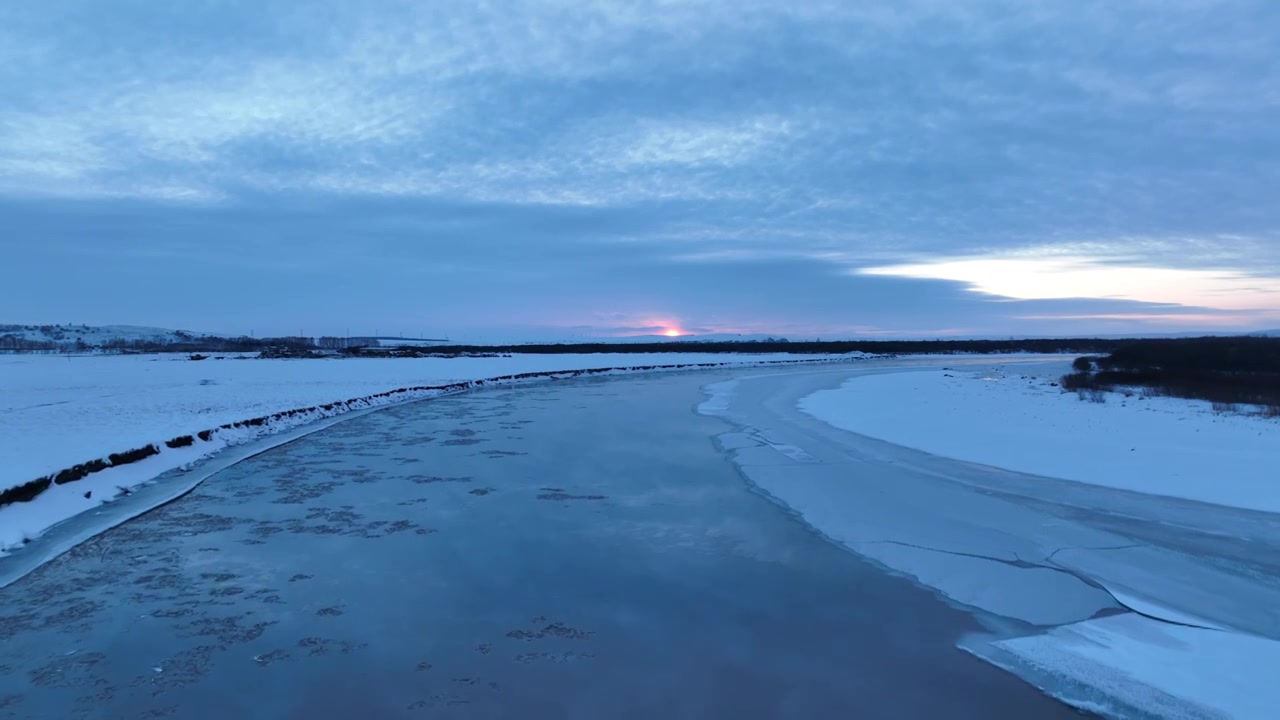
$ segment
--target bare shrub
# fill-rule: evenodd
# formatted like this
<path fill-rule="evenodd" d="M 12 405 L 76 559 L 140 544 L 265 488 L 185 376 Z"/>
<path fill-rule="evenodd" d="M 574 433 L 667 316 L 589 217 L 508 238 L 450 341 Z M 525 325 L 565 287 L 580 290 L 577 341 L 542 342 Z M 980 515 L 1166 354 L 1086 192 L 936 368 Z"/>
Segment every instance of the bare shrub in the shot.
<path fill-rule="evenodd" d="M 1075 373 L 1066 375 L 1060 379 L 1061 387 L 1066 391 L 1077 391 L 1094 388 L 1096 385 L 1093 377 L 1087 373 Z"/>
<path fill-rule="evenodd" d="M 30 501 L 43 492 L 51 485 L 52 481 L 50 477 L 45 477 L 13 487 L 0 491 L 0 507 L 13 503 Z"/>

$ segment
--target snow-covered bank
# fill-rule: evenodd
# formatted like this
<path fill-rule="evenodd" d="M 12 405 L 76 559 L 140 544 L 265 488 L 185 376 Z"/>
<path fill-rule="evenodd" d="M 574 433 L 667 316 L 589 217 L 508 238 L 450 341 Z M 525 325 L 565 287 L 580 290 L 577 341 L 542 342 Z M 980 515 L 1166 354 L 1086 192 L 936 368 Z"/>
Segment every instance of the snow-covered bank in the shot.
<path fill-rule="evenodd" d="M 961 647 L 1076 706 L 1114 718 L 1271 718 L 1280 702 L 1280 689 L 1269 672 L 1280 660 L 1280 568 L 1274 561 L 1280 537 L 1274 513 L 1175 499 L 1162 485 L 1172 464 L 1197 462 L 1194 453 L 1227 445 L 1205 476 L 1179 475 L 1206 493 L 1233 482 L 1237 467 L 1259 482 L 1267 468 L 1280 467 L 1280 424 L 1258 417 L 1214 415 L 1204 403 L 1113 395 L 1104 406 L 1080 401 L 1048 384 L 1066 368 L 1064 362 L 992 360 L 976 378 L 956 359 L 934 360 L 936 368 L 885 375 L 882 364 L 850 369 L 839 390 L 831 372 L 746 374 L 708 386 L 701 412 L 724 418 L 736 427 L 717 439 L 748 481 L 832 541 L 969 609 L 991 633 L 966 637 Z M 1076 476 L 1083 483 L 1060 480 L 1097 445 L 1113 455 L 1109 462 L 1129 464 L 1135 437 L 1164 438 L 1150 428 L 1179 435 L 1158 452 L 1174 455 L 1121 466 L 1121 475 Z M 1055 462 L 1038 477 L 949 460 L 947 454 L 1009 467 L 1022 453 L 1029 462 Z M 1107 488 L 1137 474 L 1145 494 Z M 817 396 L 832 401 L 826 421 L 809 407 Z M 948 441 L 961 438 L 950 454 L 922 440 Z M 832 427 L 850 415 L 858 436 Z M 1274 506 L 1276 493 L 1259 493 L 1257 506 Z M 1069 418 L 1062 426 L 1035 427 L 1054 420 L 1054 411 Z M 1241 485 L 1226 488 L 1242 499 Z"/>
<path fill-rule="evenodd" d="M 1111 393 L 1104 404 L 1085 402 L 1049 383 L 1069 369 L 1065 364 L 1043 366 L 1032 376 L 1026 366 L 982 373 L 931 371 L 854 377 L 836 390 L 819 391 L 801 400 L 800 409 L 836 427 L 942 456 L 1032 474 L 1237 507 L 1280 513 L 1280 420 L 1213 412 L 1207 402 Z"/>
<path fill-rule="evenodd" d="M 845 360 L 854 356 L 725 355 L 675 353 L 665 354 L 525 355 L 479 358 L 284 360 L 207 360 L 194 362 L 179 356 L 111 356 L 65 357 L 18 355 L 0 357 L 0 492 L 111 454 L 152 446 L 154 453 L 137 463 L 98 463 L 103 466 L 69 484 L 44 483 L 34 500 L 0 506 L 0 553 L 59 522 L 111 499 L 120 491 L 234 445 L 350 411 L 439 395 L 441 386 L 526 373 L 708 364 L 739 365 Z M 189 445 L 174 447 L 171 440 L 191 434 Z"/>

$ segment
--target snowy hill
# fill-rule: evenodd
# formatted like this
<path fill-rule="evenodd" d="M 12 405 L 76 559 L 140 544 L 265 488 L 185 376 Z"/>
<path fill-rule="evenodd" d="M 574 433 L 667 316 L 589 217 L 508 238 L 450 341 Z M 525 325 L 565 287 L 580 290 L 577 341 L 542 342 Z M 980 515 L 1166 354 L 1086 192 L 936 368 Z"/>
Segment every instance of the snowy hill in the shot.
<path fill-rule="evenodd" d="M 73 325 L 0 325 L 0 350 L 6 346 L 6 340 L 10 342 L 37 343 L 46 349 L 65 350 L 83 350 L 103 348 L 115 344 L 140 341 L 166 344 L 184 342 L 207 335 L 179 330 L 123 325 L 101 326 Z"/>

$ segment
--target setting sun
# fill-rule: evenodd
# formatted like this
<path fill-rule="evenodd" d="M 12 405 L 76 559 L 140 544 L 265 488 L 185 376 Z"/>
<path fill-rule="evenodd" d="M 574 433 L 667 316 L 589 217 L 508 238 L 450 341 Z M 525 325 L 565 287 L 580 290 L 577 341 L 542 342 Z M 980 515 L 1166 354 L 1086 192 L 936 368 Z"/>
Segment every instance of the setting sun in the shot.
<path fill-rule="evenodd" d="M 667 337 L 672 337 L 672 338 L 681 336 L 682 333 L 677 329 L 667 329 L 663 334 Z"/>

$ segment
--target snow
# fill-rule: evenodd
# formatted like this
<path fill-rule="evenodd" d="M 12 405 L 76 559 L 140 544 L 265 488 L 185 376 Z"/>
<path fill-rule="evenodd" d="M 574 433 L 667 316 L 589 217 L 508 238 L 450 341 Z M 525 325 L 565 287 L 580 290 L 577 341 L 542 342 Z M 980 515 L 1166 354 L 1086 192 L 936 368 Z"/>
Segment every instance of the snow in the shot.
<path fill-rule="evenodd" d="M 421 392 L 283 418 L 264 426 L 221 430 L 208 442 L 197 441 L 193 447 L 169 449 L 163 443 L 175 437 L 283 411 L 343 401 L 412 386 L 437 385 L 529 372 L 700 363 L 748 364 L 810 360 L 846 360 L 854 356 L 762 354 L 657 353 L 647 354 L 514 355 L 501 357 L 287 360 L 234 358 L 193 361 L 174 355 L 99 355 L 68 357 L 32 354 L 0 355 L 0 491 L 112 453 L 157 444 L 163 452 L 138 463 L 111 468 L 66 485 L 55 485 L 34 500 L 0 507 L 0 553 L 66 518 L 112 499 L 121 487 L 128 488 L 232 446 L 338 414 L 379 404 L 429 397 L 431 392 Z"/>
<path fill-rule="evenodd" d="M 1273 719 L 1280 704 L 1280 684 L 1275 682 L 1276 668 L 1280 668 L 1280 642 L 1243 634 L 1169 624 L 1131 613 L 1058 627 L 1046 633 L 996 642 L 988 648 L 976 644 L 965 648 L 1020 675 L 1032 677 L 1063 700 L 1083 709 L 1102 709 L 1107 715 L 1124 715 L 1124 708 L 1135 708 L 1152 715 L 1173 720 L 1213 717 Z"/>
<path fill-rule="evenodd" d="M 801 410 L 839 428 L 945 457 L 1032 474 L 1223 505 L 1280 512 L 1280 487 L 1275 473 L 1280 464 L 1280 421 L 1254 416 L 1212 413 L 1207 402 L 1111 393 L 1104 404 L 1083 401 L 1048 384 L 1069 369 L 1065 363 L 1055 363 L 1028 377 L 1025 365 L 1010 372 L 973 373 L 936 371 L 883 374 L 852 378 L 836 390 L 819 391 L 801 400 Z"/>
<path fill-rule="evenodd" d="M 1084 401 L 1049 384 L 1068 369 L 1064 362 L 976 372 L 934 370 L 860 376 L 800 399 L 799 409 L 835 427 L 941 456 L 1008 470 L 1138 492 L 1269 512 L 1280 512 L 1280 488 L 1274 470 L 1280 465 L 1280 422 L 1256 416 L 1214 413 L 1207 402 L 1111 393 L 1102 404 Z M 998 641 L 969 642 L 966 649 L 1031 681 L 1079 708 L 1111 716 L 1274 718 L 1280 695 L 1273 676 L 1280 663 L 1280 642 L 1244 632 L 1231 632 L 1211 614 L 1243 624 L 1243 607 L 1272 607 L 1235 583 L 1207 582 L 1207 598 L 1178 583 L 1218 568 L 1148 548 L 1108 550 L 1069 549 L 1055 554 L 1056 562 L 1094 577 L 1121 605 L 1135 612 L 1062 625 L 1042 634 Z M 850 546 L 947 593 L 958 601 L 1015 618 L 1030 619 L 1020 598 L 1002 597 L 1019 586 L 1007 580 L 988 587 L 989 598 L 969 591 L 953 558 L 930 574 L 876 547 L 853 542 Z M 842 538 L 840 521 L 813 501 L 799 503 L 806 518 Z M 843 509 L 847 523 L 850 504 L 826 499 Z M 1042 610 L 1054 608 L 1041 597 L 1034 605 Z M 1144 554 L 1152 564 L 1147 568 L 1132 553 Z M 1052 590 L 1035 583 L 1039 594 Z"/>
<path fill-rule="evenodd" d="M 955 358 L 931 361 L 934 367 L 862 365 L 833 381 L 831 371 L 749 375 L 709 386 L 699 411 L 731 421 L 735 429 L 718 439 L 748 481 L 827 538 L 968 608 L 991 633 L 964 638 L 960 647 L 1084 710 L 1115 718 L 1270 718 L 1280 704 L 1274 669 L 1280 666 L 1280 587 L 1274 579 L 1275 516 L 1247 508 L 1274 509 L 1277 494 L 1265 492 L 1264 470 L 1280 460 L 1280 424 L 1257 416 L 1215 415 L 1200 401 L 1112 396 L 1102 406 L 1064 395 L 1048 384 L 1067 369 L 1063 360 L 992 361 L 962 372 Z M 1187 503 L 1173 496 L 1207 498 L 1219 504 Z"/>
<path fill-rule="evenodd" d="M 142 462 L 110 468 L 90 475 L 77 482 L 51 486 L 32 501 L 12 504 L 0 507 L 0 556 L 25 540 L 35 538 L 54 525 L 78 514 L 95 508 L 115 498 L 122 488 L 134 488 L 165 471 L 186 466 L 227 447 L 229 443 L 225 437 L 214 443 L 177 449 L 167 449 L 163 456 L 154 457 Z"/>

